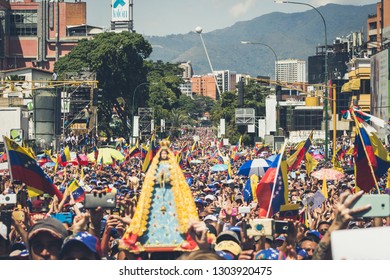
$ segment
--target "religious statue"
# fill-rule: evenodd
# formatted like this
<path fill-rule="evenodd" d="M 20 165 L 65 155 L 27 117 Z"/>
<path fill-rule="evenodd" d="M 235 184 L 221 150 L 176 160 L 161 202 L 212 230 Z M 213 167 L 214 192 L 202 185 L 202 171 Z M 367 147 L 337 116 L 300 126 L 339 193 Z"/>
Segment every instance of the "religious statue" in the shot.
<path fill-rule="evenodd" d="M 196 249 L 197 245 L 189 236 L 187 232 L 190 222 L 195 222 L 199 220 L 193 196 L 174 154 L 169 148 L 169 141 L 163 140 L 160 144 L 160 148 L 153 160 L 146 174 L 134 216 L 121 241 L 121 248 L 133 253 L 144 252 L 159 252 L 182 251 L 190 251 Z"/>

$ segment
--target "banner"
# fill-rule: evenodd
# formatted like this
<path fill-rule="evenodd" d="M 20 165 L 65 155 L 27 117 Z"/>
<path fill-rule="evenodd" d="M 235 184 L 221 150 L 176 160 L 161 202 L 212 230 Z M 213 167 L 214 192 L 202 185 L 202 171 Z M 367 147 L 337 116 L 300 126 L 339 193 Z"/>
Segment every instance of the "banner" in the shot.
<path fill-rule="evenodd" d="M 112 17 L 111 21 L 114 22 L 122 22 L 129 21 L 130 19 L 130 9 L 129 0 L 112 0 Z"/>

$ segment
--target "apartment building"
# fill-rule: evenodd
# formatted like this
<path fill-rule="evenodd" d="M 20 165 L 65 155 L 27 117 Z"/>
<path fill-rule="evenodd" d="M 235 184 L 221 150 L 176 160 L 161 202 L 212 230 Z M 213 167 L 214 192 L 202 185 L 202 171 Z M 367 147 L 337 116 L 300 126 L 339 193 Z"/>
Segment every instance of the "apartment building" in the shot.
<path fill-rule="evenodd" d="M 292 59 L 287 59 L 283 60 L 279 60 L 275 62 L 276 66 L 276 71 L 275 75 L 277 78 L 277 80 L 290 83 L 299 82 L 306 82 L 306 63 L 304 60 Z"/>
<path fill-rule="evenodd" d="M 217 90 L 214 76 L 210 74 L 208 75 L 203 75 L 201 76 L 197 75 L 192 77 L 191 79 L 192 89 L 192 93 L 199 95 L 206 96 L 207 96 L 215 100 L 217 99 Z"/>
<path fill-rule="evenodd" d="M 377 53 L 386 48 L 390 45 L 390 0 L 383 0 L 376 4 L 376 14 L 372 14 L 368 15 L 367 22 L 367 51 L 369 56 L 373 55 L 373 54 Z"/>

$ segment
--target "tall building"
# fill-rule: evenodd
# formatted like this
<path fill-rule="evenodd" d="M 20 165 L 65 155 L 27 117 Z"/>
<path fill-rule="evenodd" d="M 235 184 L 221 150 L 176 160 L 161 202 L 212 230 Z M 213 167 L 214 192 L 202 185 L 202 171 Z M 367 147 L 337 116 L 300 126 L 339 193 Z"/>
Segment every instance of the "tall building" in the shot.
<path fill-rule="evenodd" d="M 191 79 L 192 89 L 192 93 L 199 95 L 206 96 L 207 96 L 215 100 L 217 99 L 217 91 L 214 76 L 210 74 L 209 75 L 197 76 L 193 76 Z"/>
<path fill-rule="evenodd" d="M 183 70 L 182 76 L 184 83 L 179 85 L 179 90 L 180 88 L 181 93 L 191 97 L 192 95 L 192 90 L 191 79 L 193 75 L 193 69 L 191 63 L 191 61 L 187 61 L 187 62 L 180 63 L 178 67 L 182 69 L 184 69 Z"/>
<path fill-rule="evenodd" d="M 214 74 L 216 78 L 217 82 L 219 88 L 221 93 L 223 92 L 230 91 L 235 91 L 236 89 L 236 72 L 228 70 L 220 70 L 218 71 L 214 71 Z"/>
<path fill-rule="evenodd" d="M 194 74 L 192 66 L 191 61 L 187 61 L 187 62 L 180 63 L 178 67 L 182 69 L 183 69 L 183 71 L 182 78 L 185 79 L 191 79 L 191 78 L 193 75 Z"/>
<path fill-rule="evenodd" d="M 285 60 L 279 60 L 275 62 L 276 66 L 276 75 L 274 76 L 278 77 L 278 80 L 284 82 L 292 83 L 297 82 L 306 82 L 306 63 L 304 60 L 292 59 L 287 59 Z"/>
<path fill-rule="evenodd" d="M 382 2 L 378 2 L 376 5 L 376 14 L 372 14 L 368 15 L 367 22 L 367 45 L 368 55 L 370 56 L 380 51 L 381 49 L 381 30 L 383 22 L 382 13 Z"/>
<path fill-rule="evenodd" d="M 347 63 L 348 69 L 348 82 L 344 83 L 341 89 L 341 93 L 351 93 L 352 99 L 364 112 L 370 113 L 370 100 L 371 96 L 370 91 L 370 81 L 371 69 L 370 58 L 353 58 Z"/>
<path fill-rule="evenodd" d="M 372 14 L 368 15 L 367 22 L 367 47 L 368 55 L 370 56 L 381 51 L 382 50 L 388 48 L 390 44 L 390 0 L 383 0 L 376 4 L 376 14 Z"/>
<path fill-rule="evenodd" d="M 366 51 L 363 38 L 363 33 L 359 31 L 357 32 L 353 32 L 347 36 L 337 37 L 329 47 L 328 52 L 327 68 L 328 72 L 328 80 L 343 79 L 347 79 L 347 64 L 349 60 L 355 57 L 361 57 L 365 55 Z M 324 55 L 320 47 L 316 47 L 316 55 L 308 57 L 308 84 L 320 84 L 324 82 Z"/>
<path fill-rule="evenodd" d="M 102 29 L 86 25 L 86 3 L 77 1 L 70 2 L 42 0 L 42 1 L 25 0 L 11 1 L 0 0 L 0 70 L 4 70 L 27 67 L 34 67 L 49 70 L 53 70 L 55 61 L 60 57 L 65 55 L 71 51 L 74 46 L 82 39 L 102 31 Z"/>

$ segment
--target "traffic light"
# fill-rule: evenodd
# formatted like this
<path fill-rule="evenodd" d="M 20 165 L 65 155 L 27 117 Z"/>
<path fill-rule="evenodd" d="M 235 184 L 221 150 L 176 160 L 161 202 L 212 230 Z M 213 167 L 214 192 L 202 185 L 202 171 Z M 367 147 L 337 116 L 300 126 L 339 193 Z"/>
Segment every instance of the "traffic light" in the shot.
<path fill-rule="evenodd" d="M 103 90 L 99 88 L 95 88 L 93 91 L 92 106 L 97 106 L 102 103 L 103 91 Z"/>

